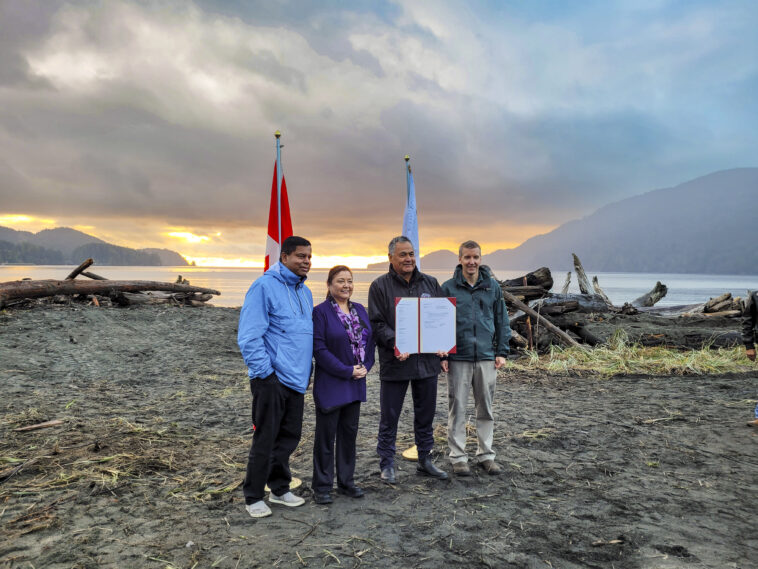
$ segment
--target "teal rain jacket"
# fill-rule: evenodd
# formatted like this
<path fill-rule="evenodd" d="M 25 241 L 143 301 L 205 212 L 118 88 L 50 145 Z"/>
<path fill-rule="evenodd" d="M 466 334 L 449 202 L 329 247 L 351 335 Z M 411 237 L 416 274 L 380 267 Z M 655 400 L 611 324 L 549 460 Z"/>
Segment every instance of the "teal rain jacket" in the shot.
<path fill-rule="evenodd" d="M 508 315 L 500 286 L 491 274 L 489 267 L 484 265 L 480 266 L 478 282 L 472 287 L 466 282 L 462 273 L 462 266 L 458 265 L 452 278 L 441 285 L 445 296 L 456 298 L 456 352 L 449 355 L 450 360 L 469 361 L 485 361 L 494 360 L 496 356 L 506 357 L 509 352 L 509 341 L 511 334 Z"/>
<path fill-rule="evenodd" d="M 313 307 L 312 292 L 304 284 L 305 279 L 298 276 L 280 263 L 276 263 L 252 284 L 247 293 L 240 314 L 238 333 L 238 344 L 248 369 L 249 379 L 265 378 L 274 373 L 282 384 L 300 393 L 306 393 L 312 366 L 313 334 L 312 315 Z"/>

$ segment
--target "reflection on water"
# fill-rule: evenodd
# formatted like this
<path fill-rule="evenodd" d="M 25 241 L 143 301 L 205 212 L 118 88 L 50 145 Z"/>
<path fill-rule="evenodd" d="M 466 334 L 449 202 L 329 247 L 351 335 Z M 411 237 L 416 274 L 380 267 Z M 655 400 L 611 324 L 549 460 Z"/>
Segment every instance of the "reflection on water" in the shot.
<path fill-rule="evenodd" d="M 746 291 L 758 288 L 758 276 L 730 275 L 654 274 L 628 273 L 596 273 L 588 271 L 590 277 L 597 275 L 601 285 L 613 303 L 619 305 L 633 300 L 652 289 L 658 279 L 669 288 L 668 295 L 657 305 L 662 306 L 697 303 L 730 291 L 733 296 L 745 296 Z M 174 282 L 179 274 L 189 280 L 192 285 L 219 290 L 222 295 L 211 301 L 213 305 L 231 307 L 240 306 L 251 283 L 262 274 L 261 269 L 239 268 L 177 267 L 135 267 L 97 266 L 91 271 L 113 280 L 151 280 L 165 282 Z M 0 282 L 16 280 L 28 277 L 34 279 L 64 279 L 74 266 L 0 265 Z M 353 299 L 366 305 L 370 283 L 385 271 L 354 270 L 355 289 Z M 313 269 L 309 274 L 307 284 L 313 293 L 314 303 L 318 304 L 325 298 L 327 269 Z M 514 278 L 529 272 L 517 270 L 494 270 L 496 278 L 505 279 Z M 554 290 L 562 288 L 566 272 L 554 271 Z M 426 271 L 442 283 L 451 276 L 450 271 Z M 579 292 L 574 274 L 569 292 Z"/>

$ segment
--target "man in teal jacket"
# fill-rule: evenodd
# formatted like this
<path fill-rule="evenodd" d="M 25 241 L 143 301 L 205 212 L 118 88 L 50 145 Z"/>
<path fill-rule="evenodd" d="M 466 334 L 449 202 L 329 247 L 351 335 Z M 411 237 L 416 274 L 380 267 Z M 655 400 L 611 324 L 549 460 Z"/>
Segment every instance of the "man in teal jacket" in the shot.
<path fill-rule="evenodd" d="M 290 492 L 291 473 L 289 467 L 289 457 L 298 445 L 301 435 L 305 392 L 308 386 L 312 362 L 313 336 L 312 316 L 313 304 L 311 291 L 304 284 L 311 262 L 311 244 L 301 237 L 293 236 L 283 241 L 280 260 L 253 283 L 247 293 L 240 314 L 238 333 L 238 343 L 250 377 L 250 386 L 253 396 L 252 417 L 255 430 L 249 455 L 243 490 L 248 513 L 255 518 L 270 516 L 272 512 L 263 500 L 266 483 L 271 491 L 268 502 L 291 507 L 303 505 L 304 500 Z"/>
<path fill-rule="evenodd" d="M 478 445 L 476 455 L 477 464 L 490 475 L 501 474 L 501 468 L 495 461 L 495 454 L 492 448 L 494 431 L 493 403 L 498 369 L 504 365 L 509 349 L 510 328 L 508 315 L 499 284 L 492 276 L 488 267 L 481 265 L 481 248 L 475 241 L 466 241 L 459 247 L 459 263 L 452 278 L 441 285 L 445 296 L 456 297 L 456 352 L 449 355 L 449 360 L 443 363 L 443 370 L 448 372 L 448 444 L 454 473 L 459 476 L 471 476 L 466 449 L 466 410 L 470 388 L 473 387 Z"/>

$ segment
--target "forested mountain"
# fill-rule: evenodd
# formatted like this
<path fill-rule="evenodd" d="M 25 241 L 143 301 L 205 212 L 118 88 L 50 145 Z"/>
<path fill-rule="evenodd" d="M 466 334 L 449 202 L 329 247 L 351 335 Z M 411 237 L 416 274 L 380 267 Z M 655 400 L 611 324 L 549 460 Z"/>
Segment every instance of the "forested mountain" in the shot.
<path fill-rule="evenodd" d="M 532 237 L 516 248 L 496 251 L 483 257 L 483 262 L 494 268 L 529 270 L 542 266 L 557 270 L 571 270 L 572 264 L 571 253 L 577 253 L 588 271 L 603 272 L 701 273 L 710 274 L 758 274 L 758 168 L 742 168 L 716 172 L 670 188 L 655 190 L 605 206 L 583 218 L 565 223 L 549 233 Z M 424 269 L 449 269 L 455 265 L 450 252 L 439 251 L 422 258 L 421 263 Z"/>
<path fill-rule="evenodd" d="M 55 264 L 78 264 L 91 256 L 98 265 L 145 265 L 150 266 L 173 265 L 188 265 L 187 261 L 176 252 L 166 249 L 146 249 L 138 250 L 109 244 L 98 238 L 70 228 L 58 228 L 40 231 L 36 234 L 24 231 L 18 231 L 5 227 L 0 227 L 0 263 Z"/>
<path fill-rule="evenodd" d="M 556 269 L 571 269 L 571 252 L 578 254 L 587 270 L 603 272 L 701 273 L 718 274 L 758 274 L 758 168 L 741 168 L 716 172 L 670 188 L 657 190 L 610 204 L 581 219 L 566 223 L 547 234 L 533 237 L 514 249 L 500 250 L 485 256 L 484 262 L 499 268 L 523 269 L 547 266 Z"/>

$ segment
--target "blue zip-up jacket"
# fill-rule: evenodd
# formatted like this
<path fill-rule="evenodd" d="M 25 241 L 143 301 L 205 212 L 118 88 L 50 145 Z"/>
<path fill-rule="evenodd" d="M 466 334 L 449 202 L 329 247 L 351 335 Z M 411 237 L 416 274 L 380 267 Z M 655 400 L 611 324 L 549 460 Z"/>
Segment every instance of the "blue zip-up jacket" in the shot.
<path fill-rule="evenodd" d="M 281 263 L 276 263 L 252 284 L 247 293 L 241 310 L 238 331 L 238 344 L 248 369 L 249 379 L 265 378 L 274 373 L 282 384 L 302 394 L 307 390 L 312 367 L 313 335 L 312 313 L 313 307 L 312 292 L 304 284 L 305 278 L 296 275 Z"/>

